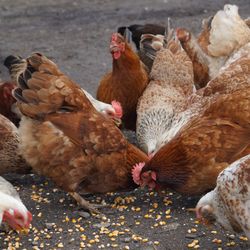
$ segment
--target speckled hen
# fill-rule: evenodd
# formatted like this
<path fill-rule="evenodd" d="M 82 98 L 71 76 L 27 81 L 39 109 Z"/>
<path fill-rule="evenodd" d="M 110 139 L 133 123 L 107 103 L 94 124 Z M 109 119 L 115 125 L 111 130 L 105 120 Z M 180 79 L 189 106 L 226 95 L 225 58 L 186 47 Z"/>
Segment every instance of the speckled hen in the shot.
<path fill-rule="evenodd" d="M 201 198 L 196 207 L 197 218 L 206 223 L 210 223 L 216 220 L 221 226 L 227 230 L 238 232 L 244 232 L 249 240 L 250 236 L 250 154 L 233 163 L 223 171 L 220 174 L 217 179 L 217 184 L 215 189 L 207 194 Z"/>
<path fill-rule="evenodd" d="M 162 140 L 164 134 L 172 128 L 173 122 L 180 113 L 186 109 L 188 97 L 192 94 L 194 89 L 193 78 L 193 72 L 192 63 L 186 53 L 182 48 L 178 40 L 172 39 L 167 45 L 167 47 L 159 50 L 156 55 L 150 75 L 150 82 L 139 101 L 137 109 L 137 125 L 136 132 L 138 141 L 140 146 L 146 153 L 150 154 L 154 153 L 170 139 L 165 136 Z"/>
<path fill-rule="evenodd" d="M 9 173 L 17 173 L 22 174 L 30 172 L 31 169 L 19 152 L 20 137 L 18 131 L 18 130 L 14 124 L 4 116 L 0 115 L 0 175 L 1 175 Z"/>

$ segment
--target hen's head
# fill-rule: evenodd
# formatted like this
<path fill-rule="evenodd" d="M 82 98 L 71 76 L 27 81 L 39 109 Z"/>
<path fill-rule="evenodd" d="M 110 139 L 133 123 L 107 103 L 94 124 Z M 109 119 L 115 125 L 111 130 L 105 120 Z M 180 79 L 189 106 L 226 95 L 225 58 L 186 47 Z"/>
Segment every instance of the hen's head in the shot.
<path fill-rule="evenodd" d="M 18 231 L 21 230 L 27 230 L 29 227 L 32 220 L 32 214 L 26 209 L 19 209 L 17 208 L 13 209 L 9 209 L 3 212 L 3 222 L 5 222 L 13 229 Z"/>
<path fill-rule="evenodd" d="M 121 54 L 125 51 L 126 43 L 124 38 L 121 34 L 117 33 L 113 33 L 111 37 L 110 47 L 110 51 L 112 55 L 113 59 L 117 60 L 118 59 L 120 58 Z"/>
<path fill-rule="evenodd" d="M 147 171 L 143 172 L 142 170 L 145 165 L 144 161 L 143 163 L 139 163 L 134 166 L 132 170 L 132 174 L 133 180 L 136 184 L 142 187 L 149 186 L 147 187 L 151 190 L 155 188 L 156 186 L 156 172 L 149 170 L 151 171 Z"/>
<path fill-rule="evenodd" d="M 201 198 L 198 203 L 195 210 L 196 210 L 196 215 L 197 219 L 203 223 L 203 224 L 208 225 L 212 224 L 216 219 L 215 212 L 215 208 L 213 203 L 214 201 L 214 191 L 211 191 Z"/>
<path fill-rule="evenodd" d="M 121 122 L 121 117 L 122 119 L 123 113 L 122 107 L 120 103 L 120 102 L 114 100 L 114 101 L 111 102 L 111 107 L 110 105 L 108 106 L 102 111 L 106 117 L 112 119 L 117 126 L 120 126 Z"/>

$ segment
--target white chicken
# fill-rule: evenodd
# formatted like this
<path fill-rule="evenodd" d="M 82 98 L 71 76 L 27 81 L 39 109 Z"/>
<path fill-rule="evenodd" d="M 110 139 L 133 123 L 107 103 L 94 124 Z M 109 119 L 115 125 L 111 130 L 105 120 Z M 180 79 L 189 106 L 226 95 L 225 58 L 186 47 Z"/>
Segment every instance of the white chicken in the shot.
<path fill-rule="evenodd" d="M 28 229 L 32 219 L 32 217 L 31 213 L 30 213 L 22 202 L 17 192 L 11 183 L 10 183 L 0 176 L 0 226 L 2 222 L 3 222 L 7 223 L 12 229 L 17 230 Z"/>
<path fill-rule="evenodd" d="M 114 121 L 118 126 L 121 122 L 122 114 L 122 109 L 121 104 L 117 101 L 114 100 L 109 104 L 102 102 L 94 98 L 90 93 L 83 89 L 82 90 L 86 96 L 92 104 L 96 110 L 103 114 L 106 117 L 114 120 Z"/>
<path fill-rule="evenodd" d="M 250 170 L 250 154 L 233 163 L 223 171 L 220 174 L 217 179 L 217 185 L 215 189 L 207 194 L 201 198 L 196 207 L 197 218 L 204 222 L 208 223 L 212 222 L 216 220 L 221 226 L 227 230 L 238 232 L 244 232 L 250 240 Z"/>
<path fill-rule="evenodd" d="M 232 5 L 226 4 L 223 10 L 218 11 L 213 18 L 211 24 L 211 28 L 209 32 L 207 50 L 209 57 L 209 74 L 211 79 L 218 75 L 219 71 L 234 54 L 245 45 L 250 42 L 250 30 L 246 22 L 242 19 L 238 13 L 238 8 L 236 5 Z"/>

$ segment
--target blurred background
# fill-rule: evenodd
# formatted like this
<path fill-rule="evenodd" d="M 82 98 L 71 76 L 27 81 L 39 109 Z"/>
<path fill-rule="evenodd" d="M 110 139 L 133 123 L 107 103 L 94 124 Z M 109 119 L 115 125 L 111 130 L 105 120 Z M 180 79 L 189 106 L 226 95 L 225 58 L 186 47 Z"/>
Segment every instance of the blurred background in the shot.
<path fill-rule="evenodd" d="M 165 24 L 168 16 L 172 18 L 172 23 L 175 28 L 181 26 L 191 30 L 196 34 L 200 31 L 202 19 L 213 14 L 226 3 L 233 3 L 238 5 L 240 14 L 244 17 L 250 16 L 250 0 L 244 0 L 233 1 L 217 0 L 130 0 L 126 1 L 120 0 L 46 0 L 42 1 L 28 0 L 0 0 L 0 15 L 1 19 L 0 26 L 1 33 L 0 46 L 0 57 L 1 63 L 8 54 L 18 54 L 25 57 L 33 52 L 38 51 L 53 59 L 63 71 L 69 75 L 84 88 L 94 95 L 101 76 L 106 72 L 111 69 L 111 57 L 109 53 L 109 42 L 111 33 L 116 31 L 117 27 L 136 23 L 140 24 L 147 23 L 152 23 Z M 9 78 L 7 70 L 0 64 L 0 78 L 5 79 Z"/>

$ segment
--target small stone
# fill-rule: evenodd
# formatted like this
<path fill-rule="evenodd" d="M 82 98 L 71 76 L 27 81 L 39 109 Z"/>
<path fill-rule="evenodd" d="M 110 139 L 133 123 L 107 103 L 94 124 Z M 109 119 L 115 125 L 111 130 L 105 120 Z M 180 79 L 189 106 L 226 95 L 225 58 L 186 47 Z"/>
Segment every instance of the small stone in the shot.
<path fill-rule="evenodd" d="M 126 237 L 120 240 L 125 243 L 129 243 L 131 241 L 131 237 Z"/>
<path fill-rule="evenodd" d="M 189 239 L 194 239 L 198 237 L 198 235 L 193 233 L 188 233 L 190 234 L 186 234 L 185 237 Z"/>
<path fill-rule="evenodd" d="M 228 236 L 228 238 L 234 240 L 235 239 L 235 235 L 232 234 Z"/>
<path fill-rule="evenodd" d="M 170 231 L 175 230 L 181 225 L 179 223 L 175 222 L 173 223 L 171 223 L 167 224 L 163 227 L 164 231 Z"/>
<path fill-rule="evenodd" d="M 45 227 L 49 230 L 53 228 L 53 223 L 45 223 Z"/>
<path fill-rule="evenodd" d="M 87 219 L 91 216 L 88 212 L 80 211 L 78 213 L 79 217 L 80 216 L 86 219 Z"/>
<path fill-rule="evenodd" d="M 99 229 L 103 227 L 106 228 L 110 227 L 111 224 L 108 222 L 104 222 L 102 223 L 98 223 L 93 225 L 94 228 L 98 228 Z"/>

